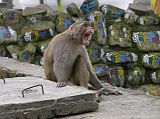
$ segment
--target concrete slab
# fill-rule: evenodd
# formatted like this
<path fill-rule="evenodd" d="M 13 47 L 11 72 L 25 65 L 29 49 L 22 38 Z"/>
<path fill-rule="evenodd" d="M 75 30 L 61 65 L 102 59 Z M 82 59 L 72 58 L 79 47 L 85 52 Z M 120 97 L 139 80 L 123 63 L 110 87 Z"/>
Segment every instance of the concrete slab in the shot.
<path fill-rule="evenodd" d="M 109 95 L 111 96 L 104 96 L 103 95 L 102 100 L 99 105 L 99 110 L 95 112 L 83 114 L 78 115 L 74 115 L 61 118 L 58 119 L 160 119 L 160 97 L 156 97 L 148 95 L 142 95 L 140 92 L 136 91 L 138 92 L 124 90 L 123 93 L 123 95 L 117 96 Z"/>
<path fill-rule="evenodd" d="M 20 62 L 11 58 L 4 57 L 0 57 L 0 67 L 4 67 L 10 70 L 16 71 L 17 73 L 26 75 L 27 76 L 33 76 L 43 78 L 45 78 L 44 70 L 42 66 L 40 66 L 32 64 L 25 62 Z"/>
<path fill-rule="evenodd" d="M 62 88 L 58 88 L 56 87 L 56 83 L 51 81 L 45 80 L 41 78 L 35 77 L 18 77 L 14 78 L 10 78 L 6 79 L 6 83 L 3 83 L 3 81 L 0 81 L 0 88 L 1 86 L 0 95 L 0 119 L 49 119 L 54 117 L 68 115 L 86 112 L 93 111 L 97 109 L 98 109 L 98 105 L 95 100 L 95 98 L 92 91 L 90 91 L 82 87 L 72 86 L 67 86 Z M 25 90 L 23 89 L 39 84 L 43 85 L 44 90 L 44 94 L 42 94 L 42 92 L 41 87 L 35 87 L 24 92 L 24 97 L 22 97 L 22 90 Z"/>

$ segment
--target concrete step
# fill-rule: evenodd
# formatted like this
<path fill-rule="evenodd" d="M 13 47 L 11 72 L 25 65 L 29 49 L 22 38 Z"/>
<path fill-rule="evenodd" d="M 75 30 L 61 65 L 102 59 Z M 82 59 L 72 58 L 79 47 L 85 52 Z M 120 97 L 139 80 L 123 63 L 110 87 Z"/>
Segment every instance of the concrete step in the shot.
<path fill-rule="evenodd" d="M 35 77 L 17 77 L 13 78 L 9 78 L 5 79 L 6 83 L 3 83 L 0 78 L 0 88 L 1 86 L 0 95 L 0 119 L 50 119 L 54 117 L 61 116 L 69 115 L 93 111 L 98 109 L 98 105 L 95 100 L 95 98 L 93 94 L 93 92 L 81 87 L 73 86 L 67 86 L 62 88 L 58 88 L 56 87 L 56 83 L 51 81 L 45 80 L 41 78 Z M 21 92 L 25 89 L 32 86 L 39 85 L 39 84 L 43 86 L 44 92 L 44 94 L 42 94 L 42 87 L 40 86 L 35 87 L 31 89 L 24 91 L 24 98 Z M 29 69 L 34 72 L 36 72 L 32 69 Z M 30 72 L 24 72 L 28 74 Z M 20 68 L 19 65 L 18 63 L 18 67 Z M 11 67 L 11 64 L 7 64 L 10 65 Z"/>

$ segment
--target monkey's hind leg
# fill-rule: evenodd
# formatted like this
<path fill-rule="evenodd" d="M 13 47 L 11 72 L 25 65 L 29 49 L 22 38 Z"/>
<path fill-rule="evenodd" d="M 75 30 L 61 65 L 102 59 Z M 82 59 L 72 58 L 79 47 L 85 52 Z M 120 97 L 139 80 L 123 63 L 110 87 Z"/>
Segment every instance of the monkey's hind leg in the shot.
<path fill-rule="evenodd" d="M 80 56 L 78 56 L 74 64 L 73 70 L 71 78 L 71 82 L 76 85 L 81 86 L 83 87 L 88 88 L 89 77 L 89 73 L 86 66 L 84 59 Z"/>
<path fill-rule="evenodd" d="M 54 73 L 53 68 L 53 64 L 48 61 L 47 60 L 44 64 L 44 68 L 47 81 L 48 80 L 49 80 L 57 82 L 57 80 Z"/>

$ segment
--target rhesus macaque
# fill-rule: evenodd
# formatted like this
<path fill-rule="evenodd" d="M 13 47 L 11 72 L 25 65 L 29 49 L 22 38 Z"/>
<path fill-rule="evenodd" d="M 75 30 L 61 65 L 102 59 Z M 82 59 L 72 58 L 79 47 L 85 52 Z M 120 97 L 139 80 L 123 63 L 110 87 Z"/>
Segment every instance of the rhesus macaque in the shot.
<path fill-rule="evenodd" d="M 80 86 L 84 86 L 82 87 L 88 88 L 88 83 L 98 90 L 104 88 L 104 87 L 95 74 L 92 68 L 92 66 L 86 49 L 84 45 L 87 45 L 94 31 L 92 27 L 90 26 L 90 22 L 84 21 L 80 21 L 82 22 L 72 24 L 66 31 L 62 33 L 55 36 L 50 43 L 45 52 L 44 57 L 44 64 L 45 74 L 47 79 L 50 80 L 57 82 L 57 87 L 63 87 L 67 85 L 69 81 L 70 82 L 75 85 Z M 119 94 L 116 91 L 115 94 Z M 107 93 L 108 90 L 105 88 Z"/>

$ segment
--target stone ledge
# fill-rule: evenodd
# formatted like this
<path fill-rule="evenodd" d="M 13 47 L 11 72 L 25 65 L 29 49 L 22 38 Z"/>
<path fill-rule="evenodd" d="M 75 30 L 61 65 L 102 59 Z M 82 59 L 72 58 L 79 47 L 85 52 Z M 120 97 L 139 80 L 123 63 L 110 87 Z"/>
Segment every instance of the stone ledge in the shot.
<path fill-rule="evenodd" d="M 45 78 L 44 70 L 42 66 L 40 66 L 32 64 L 25 62 L 20 62 L 11 58 L 4 57 L 0 57 L 0 67 L 3 67 L 16 72 L 18 74 L 22 74 L 26 76 L 33 76 L 43 78 Z"/>
<path fill-rule="evenodd" d="M 10 78 L 6 79 L 6 83 L 4 85 L 3 81 L 0 81 L 0 86 L 2 90 L 0 92 L 0 119 L 48 119 L 59 116 L 63 116 L 68 115 L 93 111 L 97 109 L 98 109 L 98 105 L 95 101 L 95 98 L 92 91 L 90 91 L 81 87 L 73 86 L 67 86 L 62 88 L 58 88 L 56 87 L 56 83 L 51 81 L 46 80 L 36 77 L 17 77 L 15 78 Z M 31 86 L 38 85 L 36 84 L 40 84 L 43 85 L 44 89 L 44 94 L 42 94 L 41 89 L 41 87 L 35 87 L 26 91 L 24 97 L 22 97 L 22 93 L 21 92 L 22 90 Z"/>

